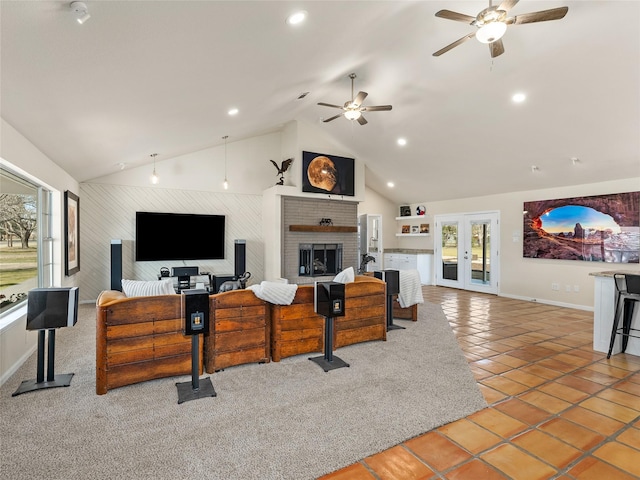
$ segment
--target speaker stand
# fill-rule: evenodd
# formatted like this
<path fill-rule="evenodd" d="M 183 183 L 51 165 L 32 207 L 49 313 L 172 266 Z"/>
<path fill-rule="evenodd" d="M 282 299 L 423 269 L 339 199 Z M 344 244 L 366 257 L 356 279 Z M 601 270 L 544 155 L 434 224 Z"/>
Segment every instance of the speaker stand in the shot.
<path fill-rule="evenodd" d="M 393 317 L 393 294 L 387 296 L 387 331 L 399 329 L 405 329 L 405 327 L 397 325 L 393 323 L 394 318 Z"/>
<path fill-rule="evenodd" d="M 211 397 L 216 397 L 217 395 L 209 377 L 202 379 L 202 384 L 200 383 L 199 372 L 199 335 L 192 335 L 192 382 L 182 382 L 176 383 L 178 394 L 178 404 L 181 404 L 187 401 L 195 400 L 200 398 Z"/>
<path fill-rule="evenodd" d="M 325 372 L 344 367 L 349 367 L 350 365 L 336 356 L 333 356 L 333 329 L 334 317 L 325 317 L 325 333 L 324 352 L 324 356 L 312 357 L 308 359 L 321 366 Z"/>
<path fill-rule="evenodd" d="M 46 381 L 44 377 L 45 349 L 45 330 L 43 329 L 38 331 L 37 377 L 35 380 L 26 380 L 22 382 L 20 386 L 11 396 L 15 396 L 32 391 L 49 388 L 64 387 L 69 386 L 74 373 L 55 375 L 54 370 L 55 344 L 55 329 L 49 329 L 48 342 L 47 376 Z"/>

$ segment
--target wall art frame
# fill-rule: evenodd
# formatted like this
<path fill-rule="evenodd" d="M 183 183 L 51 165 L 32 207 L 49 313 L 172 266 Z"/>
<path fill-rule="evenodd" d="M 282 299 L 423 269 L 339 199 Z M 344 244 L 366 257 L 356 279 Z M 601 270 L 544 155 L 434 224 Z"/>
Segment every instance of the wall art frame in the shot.
<path fill-rule="evenodd" d="M 79 205 L 80 201 L 78 196 L 69 191 L 65 191 L 64 196 L 64 223 L 64 229 L 65 239 L 64 243 L 65 251 L 65 275 L 70 276 L 76 274 L 80 269 L 80 260 L 79 209 Z"/>
<path fill-rule="evenodd" d="M 523 257 L 562 260 L 574 260 L 613 263 L 639 263 L 640 255 L 640 191 L 523 202 Z"/>

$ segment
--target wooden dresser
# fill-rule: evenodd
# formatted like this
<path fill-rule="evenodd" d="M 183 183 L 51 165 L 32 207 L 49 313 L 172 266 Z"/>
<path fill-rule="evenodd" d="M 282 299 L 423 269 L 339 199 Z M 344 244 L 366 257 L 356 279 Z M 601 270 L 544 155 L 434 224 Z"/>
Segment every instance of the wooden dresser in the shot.
<path fill-rule="evenodd" d="M 126 297 L 122 292 L 109 290 L 101 293 L 97 301 L 96 334 L 96 393 L 100 395 L 111 389 L 144 381 L 178 375 L 192 375 L 192 338 L 183 334 L 183 322 L 181 314 L 181 295 L 165 295 L 142 297 Z M 202 374 L 203 344 L 203 336 L 200 336 L 200 364 L 199 373 Z"/>
<path fill-rule="evenodd" d="M 270 305 L 271 311 L 271 357 L 274 362 L 278 362 L 283 358 L 305 353 L 316 352 L 322 352 L 324 347 L 324 318 L 314 312 L 314 286 L 299 286 L 293 301 L 290 305 Z"/>
<path fill-rule="evenodd" d="M 268 304 L 255 296 L 251 290 L 236 290 L 210 295 L 210 331 L 205 335 L 205 370 L 210 373 L 232 366 L 249 363 L 265 363 L 270 361 L 270 325 Z"/>

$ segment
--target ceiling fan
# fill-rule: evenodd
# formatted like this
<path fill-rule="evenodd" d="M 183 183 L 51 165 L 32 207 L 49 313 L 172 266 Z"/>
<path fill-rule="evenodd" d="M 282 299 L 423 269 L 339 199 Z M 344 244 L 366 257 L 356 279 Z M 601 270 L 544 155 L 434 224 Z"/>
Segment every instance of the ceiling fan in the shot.
<path fill-rule="evenodd" d="M 508 12 L 517 4 L 519 0 L 505 0 L 498 6 L 492 6 L 491 0 L 489 0 L 489 7 L 483 10 L 475 17 L 447 10 L 440 10 L 435 15 L 442 18 L 463 22 L 478 27 L 477 31 L 468 34 L 434 53 L 433 56 L 439 56 L 470 39 L 475 36 L 480 42 L 488 44 L 492 59 L 504 53 L 504 47 L 501 39 L 506 31 L 508 25 L 514 25 L 562 19 L 568 11 L 568 7 L 562 7 L 541 11 L 523 14 L 511 17 L 507 16 Z"/>
<path fill-rule="evenodd" d="M 373 106 L 363 106 L 362 104 L 369 93 L 361 91 L 354 97 L 354 80 L 356 77 L 356 73 L 352 73 L 348 76 L 351 78 L 351 96 L 352 100 L 345 102 L 344 106 L 335 105 L 322 102 L 319 102 L 318 105 L 341 109 L 343 110 L 343 112 L 327 119 L 324 119 L 323 122 L 328 122 L 342 116 L 350 120 L 357 120 L 360 125 L 364 125 L 368 123 L 362 114 L 362 112 L 377 111 L 385 111 L 393 109 L 391 105 Z"/>

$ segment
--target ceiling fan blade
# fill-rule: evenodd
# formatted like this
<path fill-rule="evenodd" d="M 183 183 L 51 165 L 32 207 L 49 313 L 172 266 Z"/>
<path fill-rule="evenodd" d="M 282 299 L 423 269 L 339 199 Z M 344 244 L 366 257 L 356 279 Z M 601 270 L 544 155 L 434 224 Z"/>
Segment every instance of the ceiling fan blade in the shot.
<path fill-rule="evenodd" d="M 354 99 L 353 98 L 352 105 L 355 107 L 359 107 L 367 96 L 369 94 L 366 92 L 360 91 Z"/>
<path fill-rule="evenodd" d="M 361 111 L 387 111 L 392 109 L 392 105 L 383 105 L 381 106 L 369 106 L 363 107 L 362 106 Z"/>
<path fill-rule="evenodd" d="M 504 0 L 497 9 L 507 12 L 513 8 L 518 2 L 520 0 Z"/>
<path fill-rule="evenodd" d="M 357 120 L 360 125 L 364 125 L 368 123 L 368 121 L 361 115 Z"/>
<path fill-rule="evenodd" d="M 477 19 L 472 16 L 455 12 L 448 10 L 444 9 L 436 12 L 435 16 L 438 17 L 456 21 L 458 21 L 470 24 Z"/>
<path fill-rule="evenodd" d="M 500 39 L 496 41 L 489 44 L 490 54 L 491 52 L 491 57 L 494 58 L 504 53 L 504 48 L 503 44 L 502 39 Z"/>
<path fill-rule="evenodd" d="M 461 38 L 447 46 L 441 49 L 434 53 L 433 52 L 433 56 L 439 56 L 443 54 L 457 46 L 474 37 L 475 37 L 476 33 L 475 31 Z"/>
<path fill-rule="evenodd" d="M 341 106 L 330 104 L 322 102 L 320 102 L 317 104 L 321 106 L 325 106 L 329 107 L 342 109 L 343 107 Z"/>
<path fill-rule="evenodd" d="M 562 19 L 568 11 L 568 7 L 561 7 L 537 12 L 527 13 L 516 16 L 506 22 L 512 24 L 522 24 L 546 21 Z"/>
<path fill-rule="evenodd" d="M 326 123 L 331 121 L 344 115 L 343 114 L 343 113 L 336 115 L 327 119 L 324 119 L 323 122 Z"/>

